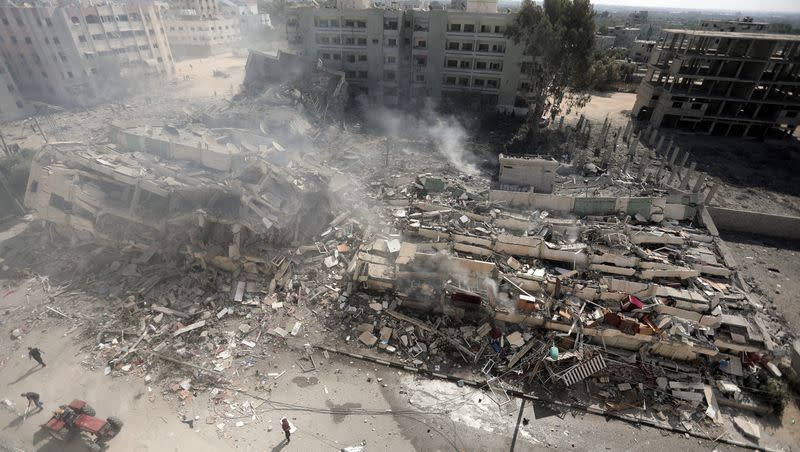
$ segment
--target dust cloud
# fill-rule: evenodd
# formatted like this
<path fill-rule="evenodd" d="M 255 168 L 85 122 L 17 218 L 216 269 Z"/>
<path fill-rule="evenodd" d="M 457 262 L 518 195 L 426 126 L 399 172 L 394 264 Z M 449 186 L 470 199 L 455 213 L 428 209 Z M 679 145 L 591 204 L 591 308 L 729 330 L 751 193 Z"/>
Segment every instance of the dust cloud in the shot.
<path fill-rule="evenodd" d="M 462 124 L 455 117 L 442 115 L 435 111 L 432 104 L 428 104 L 420 111 L 413 114 L 401 112 L 383 107 L 366 107 L 362 101 L 365 120 L 368 126 L 389 137 L 416 140 L 429 141 L 437 151 L 443 155 L 453 167 L 465 174 L 473 176 L 479 174 L 475 156 L 466 149 L 468 133 Z"/>

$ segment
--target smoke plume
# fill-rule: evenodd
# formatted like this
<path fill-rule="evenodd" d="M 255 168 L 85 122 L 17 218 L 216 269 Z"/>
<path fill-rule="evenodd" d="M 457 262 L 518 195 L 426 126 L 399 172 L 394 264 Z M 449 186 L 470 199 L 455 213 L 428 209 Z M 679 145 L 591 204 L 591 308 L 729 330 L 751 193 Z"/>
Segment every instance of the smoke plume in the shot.
<path fill-rule="evenodd" d="M 466 149 L 467 137 L 467 131 L 455 117 L 441 115 L 435 111 L 431 105 L 427 105 L 423 110 L 414 115 L 387 109 L 383 107 L 365 107 L 365 117 L 369 126 L 378 132 L 391 137 L 430 141 L 436 150 L 454 167 L 461 172 L 470 175 L 475 175 L 479 172 L 473 155 Z"/>

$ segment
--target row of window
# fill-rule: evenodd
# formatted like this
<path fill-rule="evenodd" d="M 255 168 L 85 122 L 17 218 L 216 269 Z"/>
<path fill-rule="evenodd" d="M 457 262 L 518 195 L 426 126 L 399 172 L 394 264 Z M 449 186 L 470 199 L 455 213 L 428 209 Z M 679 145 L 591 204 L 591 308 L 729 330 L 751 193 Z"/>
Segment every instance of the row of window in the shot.
<path fill-rule="evenodd" d="M 444 85 L 468 87 L 470 86 L 480 88 L 488 88 L 495 89 L 499 88 L 499 79 L 489 79 L 475 78 L 470 82 L 470 77 L 463 77 L 445 76 Z"/>
<path fill-rule="evenodd" d="M 351 37 L 344 37 L 344 39 L 337 36 L 332 37 L 326 36 L 317 36 L 316 39 L 317 44 L 328 45 L 326 44 L 337 45 L 363 46 L 367 45 L 367 38 Z M 396 46 L 396 39 L 395 44 Z"/>
<path fill-rule="evenodd" d="M 344 28 L 356 28 L 365 29 L 367 25 L 366 21 L 362 20 L 350 19 L 343 19 L 340 23 L 340 19 L 324 19 L 315 17 L 315 26 L 321 28 L 339 28 L 341 23 Z"/>
<path fill-rule="evenodd" d="M 505 43 L 478 43 L 477 47 L 471 42 L 447 41 L 447 50 L 456 51 L 472 51 L 492 53 L 505 53 Z"/>
<path fill-rule="evenodd" d="M 496 61 L 475 61 L 473 66 L 472 60 L 465 60 L 447 59 L 445 63 L 445 67 L 450 68 L 465 69 L 469 69 L 484 70 L 501 72 L 503 67 L 502 62 Z"/>
<path fill-rule="evenodd" d="M 450 23 L 448 29 L 449 31 L 454 32 L 474 33 L 477 29 L 481 33 L 490 33 L 499 34 L 505 32 L 505 27 L 501 25 L 481 25 L 477 28 L 475 24 Z M 339 28 L 341 23 L 343 28 L 359 28 L 363 29 L 367 27 L 366 21 L 353 19 L 344 19 L 341 21 L 338 19 L 327 19 L 315 17 L 315 26 L 319 28 Z M 392 18 L 384 18 L 383 30 L 397 30 L 399 25 L 398 19 Z M 427 31 L 427 23 L 419 29 L 422 31 Z M 405 20 L 405 26 L 410 28 L 411 22 Z M 297 25 L 297 21 L 293 20 L 287 25 Z"/>
<path fill-rule="evenodd" d="M 216 36 L 210 37 L 206 36 L 196 37 L 174 37 L 170 39 L 174 42 L 179 42 L 186 41 L 184 42 L 195 41 L 193 42 L 201 41 L 217 41 L 215 40 L 224 41 L 233 41 L 237 39 L 237 35 L 226 35 L 222 36 Z"/>
<path fill-rule="evenodd" d="M 85 22 L 91 24 L 106 23 L 115 22 L 115 15 L 97 15 L 91 14 L 84 17 Z M 116 15 L 116 21 L 123 22 L 133 21 L 138 22 L 142 21 L 142 17 L 137 13 L 132 13 L 128 14 Z M 74 24 L 79 24 L 80 20 L 78 16 L 72 16 L 70 21 Z M 151 19 L 150 14 L 145 12 L 145 19 L 149 22 Z"/>
<path fill-rule="evenodd" d="M 473 51 L 489 53 L 505 53 L 505 43 L 478 43 L 476 48 L 472 42 L 466 42 L 448 41 L 447 46 L 447 50 L 460 51 Z M 315 43 L 323 45 L 350 45 L 367 46 L 367 38 L 351 37 L 346 37 L 342 38 L 338 36 L 325 36 L 317 35 Z M 398 46 L 398 39 L 394 38 L 385 38 L 383 46 L 391 48 Z M 419 49 L 423 49 L 427 48 L 427 41 L 418 39 L 414 41 L 414 48 Z M 410 39 L 405 38 L 404 45 L 410 45 Z M 380 40 L 374 39 L 372 44 L 378 44 Z"/>
<path fill-rule="evenodd" d="M 470 24 L 450 23 L 448 30 L 451 32 L 457 32 L 472 33 L 476 32 L 476 24 Z M 492 33 L 499 34 L 505 32 L 505 27 L 500 25 L 481 25 L 479 29 L 479 33 Z"/>
<path fill-rule="evenodd" d="M 20 27 L 24 27 L 24 23 L 18 11 L 13 10 L 13 14 L 15 17 L 16 26 Z M 4 12 L 0 11 L 0 21 L 4 25 L 8 26 L 10 23 L 8 19 L 4 14 Z M 45 22 L 48 27 L 52 26 L 53 24 L 50 18 L 45 18 Z M 43 26 L 41 19 L 40 20 L 37 16 L 36 20 L 39 27 Z"/>
<path fill-rule="evenodd" d="M 209 28 L 210 27 L 187 27 L 187 31 L 209 31 Z M 219 30 L 227 29 L 236 28 L 235 26 L 231 27 L 232 26 L 224 26 L 220 25 Z M 170 26 L 170 31 L 172 32 L 176 31 L 176 26 Z M 177 29 L 179 31 L 184 31 L 184 27 L 178 26 Z M 214 31 L 218 28 L 215 26 L 211 26 L 210 31 Z"/>

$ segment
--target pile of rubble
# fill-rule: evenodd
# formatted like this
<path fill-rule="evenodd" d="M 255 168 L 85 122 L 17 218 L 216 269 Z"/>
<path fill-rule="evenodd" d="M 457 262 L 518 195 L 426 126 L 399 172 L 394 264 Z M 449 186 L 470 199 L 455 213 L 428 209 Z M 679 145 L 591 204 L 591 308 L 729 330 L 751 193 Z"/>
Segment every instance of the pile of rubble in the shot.
<path fill-rule="evenodd" d="M 618 182 L 606 176 L 579 180 L 552 160 L 501 156 L 499 179 L 429 173 L 376 174 L 388 144 L 349 136 L 372 154 L 344 159 L 327 138 L 334 132 L 316 125 L 347 88 L 326 72 L 301 102 L 314 119 L 303 119 L 288 102 L 256 120 L 240 122 L 251 103 L 204 114 L 180 125 L 113 124 L 107 143 L 47 145 L 34 160 L 25 200 L 36 216 L 83 240 L 103 244 L 104 268 L 83 282 L 118 302 L 92 330 L 96 345 L 90 365 L 113 375 L 137 372 L 146 382 L 165 381 L 165 391 L 185 402 L 207 388 L 215 401 L 230 398 L 226 390 L 239 375 L 289 341 L 302 350 L 299 362 L 302 369 L 316 369 L 314 347 L 371 356 L 384 363 L 477 382 L 502 406 L 511 394 L 562 397 L 604 412 L 629 412 L 687 431 L 724 432 L 721 405 L 761 413 L 781 407 L 782 376 L 791 372 L 788 333 L 770 326 L 779 321 L 762 313 L 760 301 L 743 281 L 696 192 L 676 189 L 605 190 L 606 196 L 589 196 L 589 187 L 611 188 Z M 248 63 L 247 88 L 280 104 L 296 80 L 279 80 L 281 88 L 266 88 L 277 60 L 255 54 Z M 281 371 L 258 376 L 257 390 L 268 390 Z M 743 417 L 735 422 L 752 440 L 758 436 Z M 252 407 L 238 405 L 230 409 L 247 415 Z"/>

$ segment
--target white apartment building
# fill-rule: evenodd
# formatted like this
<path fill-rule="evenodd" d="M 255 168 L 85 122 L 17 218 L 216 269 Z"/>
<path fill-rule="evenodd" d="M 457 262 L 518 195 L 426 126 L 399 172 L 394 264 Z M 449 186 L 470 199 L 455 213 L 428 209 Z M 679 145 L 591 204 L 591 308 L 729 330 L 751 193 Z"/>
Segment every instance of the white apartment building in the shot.
<path fill-rule="evenodd" d="M 0 55 L 0 123 L 16 120 L 28 116 L 31 112 L 30 104 L 23 99 L 17 86 L 2 55 Z"/>
<path fill-rule="evenodd" d="M 179 57 L 199 57 L 222 53 L 230 51 L 232 46 L 241 40 L 241 32 L 238 18 L 232 17 L 218 17 L 202 19 L 197 19 L 185 16 L 167 18 L 166 23 L 169 41 L 175 55 Z"/>
<path fill-rule="evenodd" d="M 117 97 L 140 83 L 143 77 L 156 76 L 167 76 L 174 73 L 174 64 L 159 12 L 150 2 L 131 0 L 125 3 L 88 2 L 82 3 L 73 2 L 60 4 L 55 2 L 21 3 L 7 3 L 0 6 L 0 49 L 8 64 L 8 69 L 24 97 L 66 105 L 86 105 Z"/>
<path fill-rule="evenodd" d="M 167 33 L 172 50 L 176 57 L 182 58 L 189 57 L 200 57 L 227 52 L 231 50 L 232 46 L 241 41 L 242 37 L 238 15 L 228 17 L 222 16 L 222 10 L 216 0 L 178 0 L 170 4 L 169 8 L 164 13 Z"/>
<path fill-rule="evenodd" d="M 194 13 L 202 18 L 211 18 L 215 17 L 220 13 L 219 6 L 216 0 L 172 0 L 170 3 L 170 8 L 177 10 L 192 10 Z"/>
<path fill-rule="evenodd" d="M 364 94 L 375 104 L 411 106 L 411 99 L 421 102 L 428 98 L 436 102 L 469 101 L 476 110 L 496 108 L 508 110 L 521 103 L 516 93 L 525 86 L 521 78 L 522 49 L 503 36 L 513 16 L 496 12 L 496 3 L 494 12 L 475 12 L 467 5 L 466 10 L 432 10 L 375 8 L 365 9 L 300 7 L 287 12 L 287 38 L 291 49 L 310 58 L 320 59 L 325 66 L 345 72 L 351 92 Z M 484 11 L 490 10 L 486 2 L 477 2 L 477 6 Z"/>

